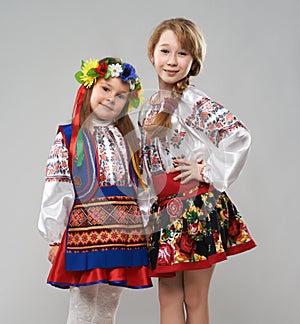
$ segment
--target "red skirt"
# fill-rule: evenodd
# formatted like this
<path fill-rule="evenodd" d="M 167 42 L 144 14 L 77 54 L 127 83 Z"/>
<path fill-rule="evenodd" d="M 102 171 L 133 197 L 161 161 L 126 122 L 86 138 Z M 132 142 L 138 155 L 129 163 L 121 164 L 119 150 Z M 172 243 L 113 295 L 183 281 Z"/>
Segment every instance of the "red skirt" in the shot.
<path fill-rule="evenodd" d="M 66 233 L 65 233 L 49 274 L 48 276 L 47 283 L 59 288 L 70 288 L 70 286 L 83 286 L 101 283 L 107 283 L 111 285 L 115 285 L 130 288 L 136 288 L 134 289 L 152 287 L 152 283 L 149 274 L 149 268 L 145 266 L 111 268 L 98 268 L 82 271 L 66 270 L 65 260 L 66 246 Z"/>

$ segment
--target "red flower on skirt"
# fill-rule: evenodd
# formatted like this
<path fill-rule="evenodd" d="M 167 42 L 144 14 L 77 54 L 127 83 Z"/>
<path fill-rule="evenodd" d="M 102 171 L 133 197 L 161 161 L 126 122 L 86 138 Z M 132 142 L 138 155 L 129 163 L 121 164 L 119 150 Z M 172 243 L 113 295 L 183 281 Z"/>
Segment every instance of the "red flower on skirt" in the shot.
<path fill-rule="evenodd" d="M 240 228 L 239 223 L 236 222 L 238 221 L 233 221 L 235 222 L 229 222 L 228 234 L 233 237 L 238 236 L 240 232 Z"/>
<path fill-rule="evenodd" d="M 167 204 L 167 213 L 171 216 L 169 217 L 173 218 L 181 216 L 183 208 L 183 204 L 181 200 L 177 198 L 172 198 Z"/>
<path fill-rule="evenodd" d="M 182 252 L 189 255 L 193 252 L 194 248 L 194 242 L 192 238 L 187 234 L 183 234 L 178 243 L 181 252 Z"/>
<path fill-rule="evenodd" d="M 170 245 L 165 243 L 161 243 L 160 245 L 158 257 L 158 264 L 161 265 L 167 265 L 171 264 L 174 260 L 174 248 Z"/>

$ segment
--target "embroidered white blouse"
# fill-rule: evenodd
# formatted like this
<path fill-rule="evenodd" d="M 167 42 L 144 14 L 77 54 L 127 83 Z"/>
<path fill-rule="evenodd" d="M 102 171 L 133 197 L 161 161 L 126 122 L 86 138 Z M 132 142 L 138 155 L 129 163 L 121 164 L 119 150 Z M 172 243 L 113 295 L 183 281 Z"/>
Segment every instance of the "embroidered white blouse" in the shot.
<path fill-rule="evenodd" d="M 173 166 L 175 168 L 174 159 L 179 158 L 199 162 L 203 159 L 206 164 L 203 171 L 204 180 L 212 185 L 220 191 L 225 191 L 238 177 L 245 164 L 250 147 L 251 141 L 251 137 L 249 132 L 243 122 L 221 105 L 208 98 L 203 92 L 191 86 L 189 86 L 184 92 L 179 102 L 178 106 L 172 114 L 172 129 L 162 138 L 149 139 L 144 135 L 142 138 L 142 148 L 144 159 L 145 171 L 149 179 L 153 175 L 163 172 L 168 172 Z M 153 104 L 155 101 L 155 94 L 144 106 L 139 117 L 139 121 L 140 125 L 151 124 L 158 112 L 161 111 L 161 104 Z"/>
<path fill-rule="evenodd" d="M 46 178 L 38 224 L 38 229 L 40 233 L 49 243 L 60 242 L 67 225 L 69 216 L 75 199 L 75 194 L 68 164 L 69 153 L 60 131 L 56 136 L 47 161 L 46 174 Z M 91 130 L 96 142 L 98 152 L 100 167 L 100 179 L 99 186 L 116 185 L 127 186 L 131 183 L 129 171 L 129 163 L 124 138 L 117 127 L 113 125 L 103 125 L 99 126 L 92 126 Z"/>

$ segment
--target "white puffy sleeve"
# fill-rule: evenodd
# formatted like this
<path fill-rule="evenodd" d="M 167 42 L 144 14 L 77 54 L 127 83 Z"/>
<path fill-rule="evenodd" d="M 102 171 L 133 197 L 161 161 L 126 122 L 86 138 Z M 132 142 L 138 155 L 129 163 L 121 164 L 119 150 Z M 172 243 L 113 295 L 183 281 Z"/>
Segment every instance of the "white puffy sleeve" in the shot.
<path fill-rule="evenodd" d="M 40 233 L 49 243 L 60 242 L 67 225 L 69 215 L 75 199 L 75 195 L 68 165 L 68 150 L 65 145 L 63 139 L 62 134 L 58 133 L 55 139 L 55 141 L 51 149 L 47 162 L 45 183 L 41 207 L 38 224 L 38 229 Z"/>
<path fill-rule="evenodd" d="M 152 185 L 151 175 L 150 171 L 148 167 L 147 156 L 147 138 L 143 127 L 145 116 L 145 110 L 141 110 L 139 114 L 138 122 L 141 139 L 141 152 L 142 156 L 141 161 L 141 174 L 144 186 L 139 186 L 138 197 L 138 204 L 142 214 L 144 226 L 147 227 L 149 220 L 150 214 L 150 210 L 152 205 L 156 199 L 156 194 L 154 189 Z"/>
<path fill-rule="evenodd" d="M 240 120 L 221 105 L 207 98 L 203 98 L 194 106 L 192 115 L 187 119 L 187 123 L 196 130 L 201 139 L 204 140 L 207 150 L 205 161 L 206 165 L 203 170 L 203 177 L 206 182 L 211 183 L 214 187 L 220 191 L 225 191 L 238 177 L 246 162 L 251 143 L 251 137 L 249 132 L 245 125 Z"/>

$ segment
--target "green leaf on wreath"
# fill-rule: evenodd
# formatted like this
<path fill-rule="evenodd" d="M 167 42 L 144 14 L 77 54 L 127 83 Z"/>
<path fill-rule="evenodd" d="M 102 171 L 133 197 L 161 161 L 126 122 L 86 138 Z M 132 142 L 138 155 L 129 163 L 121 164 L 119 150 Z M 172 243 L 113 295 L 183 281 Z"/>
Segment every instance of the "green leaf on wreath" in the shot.
<path fill-rule="evenodd" d="M 94 77 L 98 77 L 99 76 L 98 72 L 97 74 L 93 68 L 91 69 L 87 72 L 87 76 Z"/>
<path fill-rule="evenodd" d="M 107 71 L 104 77 L 104 79 L 108 79 L 110 77 L 111 73 L 109 69 L 107 69 Z"/>
<path fill-rule="evenodd" d="M 75 74 L 75 78 L 79 83 L 83 83 L 82 79 L 81 78 L 83 75 L 84 74 L 80 71 L 79 71 Z"/>

